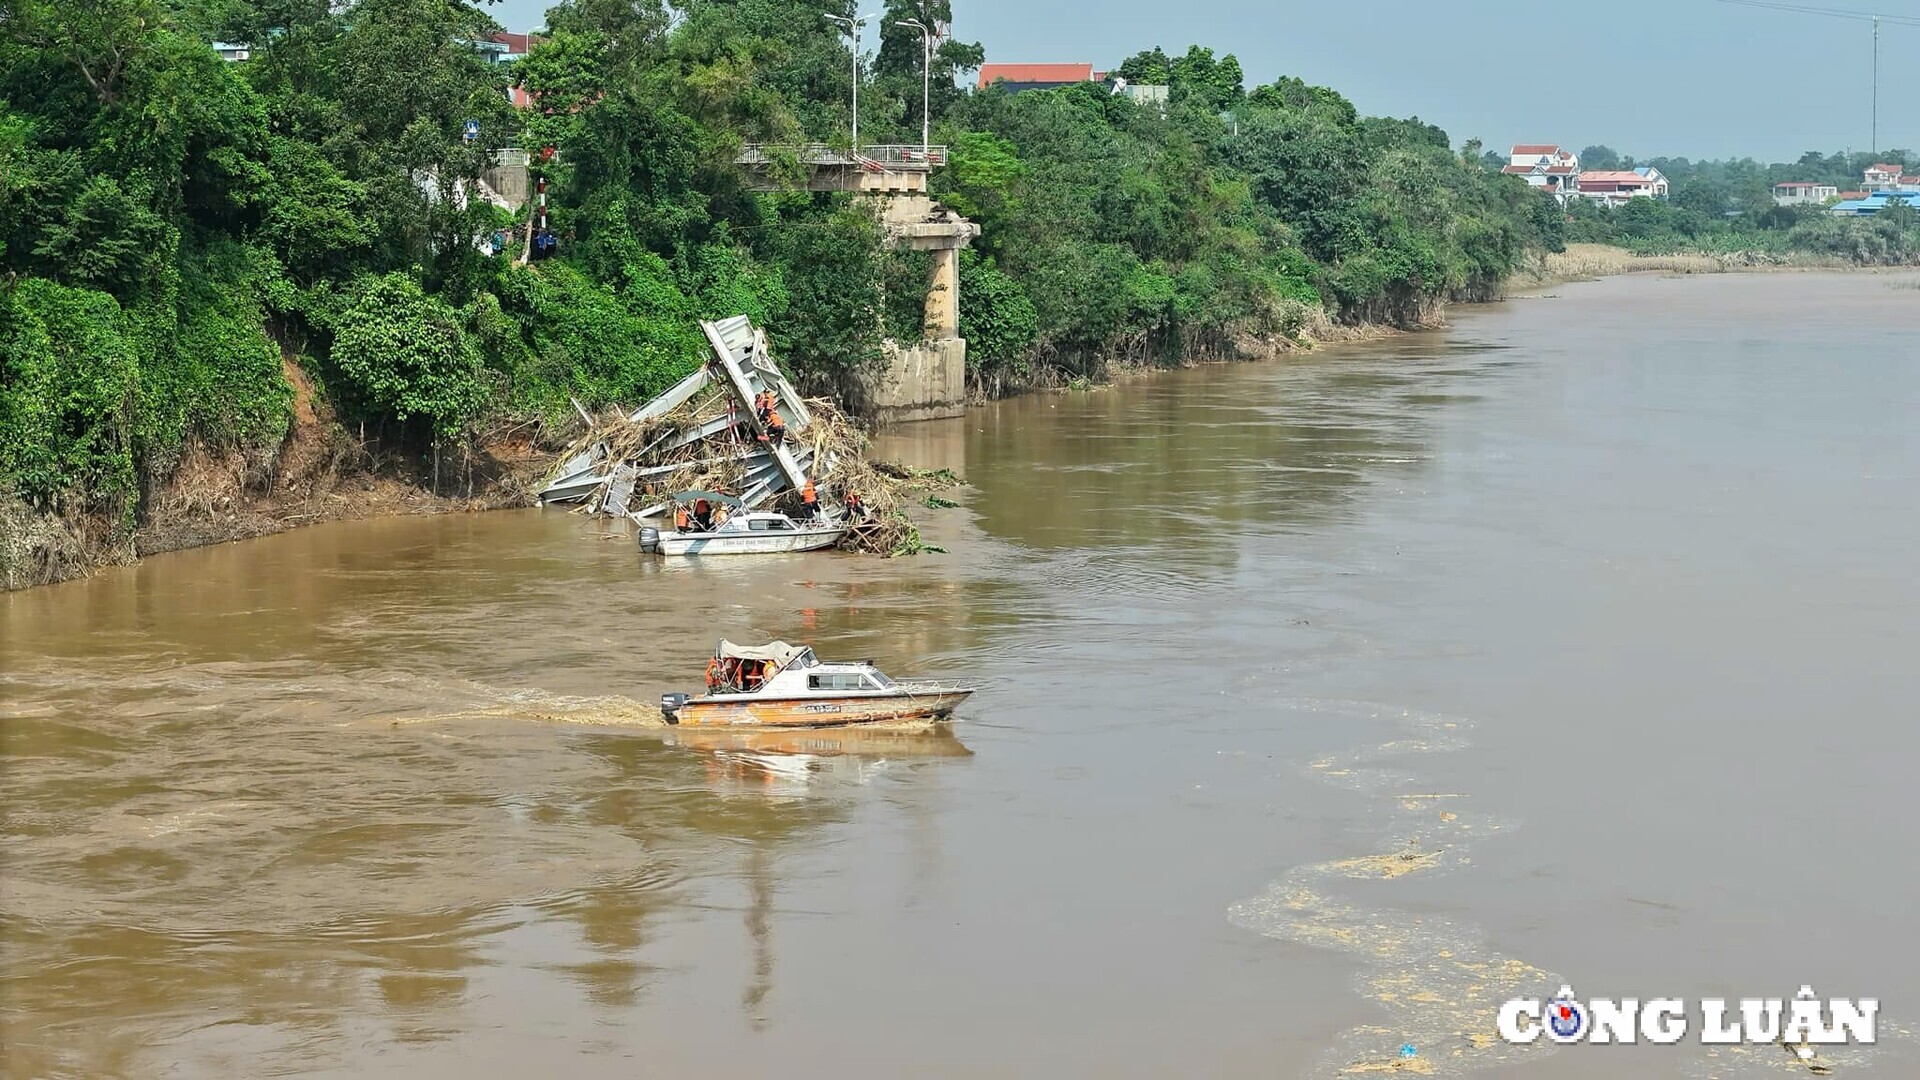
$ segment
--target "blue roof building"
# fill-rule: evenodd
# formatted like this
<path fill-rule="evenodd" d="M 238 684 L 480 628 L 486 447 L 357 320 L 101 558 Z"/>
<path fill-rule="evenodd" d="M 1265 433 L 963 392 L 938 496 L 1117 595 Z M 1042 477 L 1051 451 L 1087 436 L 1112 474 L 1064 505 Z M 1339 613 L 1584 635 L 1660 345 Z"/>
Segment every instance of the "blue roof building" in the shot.
<path fill-rule="evenodd" d="M 1886 190 L 1873 193 L 1864 198 L 1840 201 L 1833 206 L 1831 212 L 1843 216 L 1873 216 L 1891 204 L 1899 202 L 1920 210 L 1920 190 Z"/>

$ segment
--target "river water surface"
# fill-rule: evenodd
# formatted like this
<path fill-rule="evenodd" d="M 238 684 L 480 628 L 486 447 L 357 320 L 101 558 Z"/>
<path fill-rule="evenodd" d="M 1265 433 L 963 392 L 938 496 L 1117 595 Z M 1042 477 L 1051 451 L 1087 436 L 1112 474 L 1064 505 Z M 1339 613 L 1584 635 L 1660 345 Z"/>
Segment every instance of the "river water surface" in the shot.
<path fill-rule="evenodd" d="M 1281 362 L 1195 369 L 1090 392 L 1024 397 L 888 436 L 889 456 L 962 473 L 972 486 L 929 530 L 954 553 L 887 562 L 832 554 L 669 564 L 640 556 L 626 527 L 540 510 L 346 523 L 164 557 L 0 599 L 0 1039 L 6 1076 L 1323 1076 L 1365 1074 L 1696 1078 L 1805 1074 L 1777 1047 L 1510 1048 L 1493 1043 L 1494 1009 L 1509 996 L 1791 996 L 1797 988 L 1882 999 L 1881 1046 L 1828 1052 L 1841 1076 L 1919 1076 L 1920 738 L 1920 285 L 1911 274 L 1617 278 L 1458 314 L 1453 329 Z M 964 677 L 984 684 L 951 733 L 707 741 L 647 724 L 660 692 L 692 688 L 716 637 L 796 639 L 903 674 Z"/>

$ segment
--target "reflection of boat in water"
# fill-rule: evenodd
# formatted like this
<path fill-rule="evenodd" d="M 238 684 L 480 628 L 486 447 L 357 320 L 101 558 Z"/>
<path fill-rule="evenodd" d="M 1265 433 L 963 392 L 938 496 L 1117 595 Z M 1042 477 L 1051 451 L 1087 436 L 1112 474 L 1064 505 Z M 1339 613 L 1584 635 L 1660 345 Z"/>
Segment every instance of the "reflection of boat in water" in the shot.
<path fill-rule="evenodd" d="M 685 726 L 736 726 L 815 728 L 884 723 L 945 721 L 972 692 L 973 688 L 941 683 L 891 680 L 867 661 L 822 663 L 809 647 L 776 642 L 754 648 L 721 641 L 708 670 L 708 693 L 694 698 L 683 694 L 663 694 L 661 707 L 669 723 Z"/>
<path fill-rule="evenodd" d="M 836 787 L 863 785 L 896 762 L 914 758 L 966 758 L 973 754 L 952 732 L 950 725 L 928 723 L 913 727 L 768 728 L 678 727 L 667 730 L 664 743 L 697 751 L 705 758 L 708 787 L 724 798 L 748 798 L 781 802 L 816 797 Z"/>

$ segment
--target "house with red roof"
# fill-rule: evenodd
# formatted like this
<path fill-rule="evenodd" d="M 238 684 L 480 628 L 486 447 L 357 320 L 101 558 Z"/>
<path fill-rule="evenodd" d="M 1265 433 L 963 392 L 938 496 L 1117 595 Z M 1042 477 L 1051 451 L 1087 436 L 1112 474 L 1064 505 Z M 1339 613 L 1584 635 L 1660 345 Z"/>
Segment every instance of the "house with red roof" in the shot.
<path fill-rule="evenodd" d="M 1511 149 L 1508 164 L 1501 170 L 1506 174 L 1520 176 L 1531 186 L 1549 191 L 1563 202 L 1575 189 L 1575 181 L 1579 174 L 1578 154 L 1554 144 L 1514 144 Z"/>
<path fill-rule="evenodd" d="M 486 38 L 476 42 L 476 47 L 483 57 L 492 63 L 509 63 L 523 58 L 529 53 L 532 46 L 541 43 L 544 39 L 537 35 L 529 33 L 515 33 L 504 31 L 495 31 L 488 34 Z"/>
<path fill-rule="evenodd" d="M 1578 175 L 1577 186 L 1580 197 L 1608 205 L 1618 205 L 1636 197 L 1666 198 L 1670 183 L 1659 170 L 1651 167 L 1640 167 L 1630 170 L 1587 171 Z"/>
<path fill-rule="evenodd" d="M 1094 70 L 1092 63 L 984 63 L 978 70 L 977 88 L 983 90 L 998 85 L 1009 92 L 1039 89 L 1048 89 L 1085 82 L 1104 82 L 1107 72 Z"/>
<path fill-rule="evenodd" d="M 1903 176 L 1905 166 L 1897 164 L 1875 163 L 1864 170 L 1862 187 L 1869 192 L 1900 189 L 1904 184 L 1920 184 L 1920 175 L 1910 176 Z"/>

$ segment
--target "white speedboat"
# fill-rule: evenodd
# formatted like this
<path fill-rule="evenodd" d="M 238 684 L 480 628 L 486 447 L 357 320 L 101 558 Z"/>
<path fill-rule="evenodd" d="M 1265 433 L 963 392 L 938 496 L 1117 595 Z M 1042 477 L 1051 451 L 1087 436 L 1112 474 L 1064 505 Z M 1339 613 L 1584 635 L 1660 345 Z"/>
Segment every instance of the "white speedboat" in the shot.
<path fill-rule="evenodd" d="M 664 530 L 644 525 L 640 530 L 639 544 L 643 551 L 667 556 L 753 554 L 802 552 L 831 547 L 849 531 L 847 524 L 834 522 L 802 523 L 776 511 L 742 510 L 733 514 L 711 529 Z"/>
<path fill-rule="evenodd" d="M 946 721 L 974 689 L 968 686 L 922 681 L 894 681 L 867 662 L 821 662 L 810 647 L 775 641 L 763 646 L 739 646 L 722 639 L 708 668 L 706 693 L 697 697 L 672 692 L 661 697 L 662 711 L 669 724 L 692 727 L 822 728 L 866 724 Z"/>

